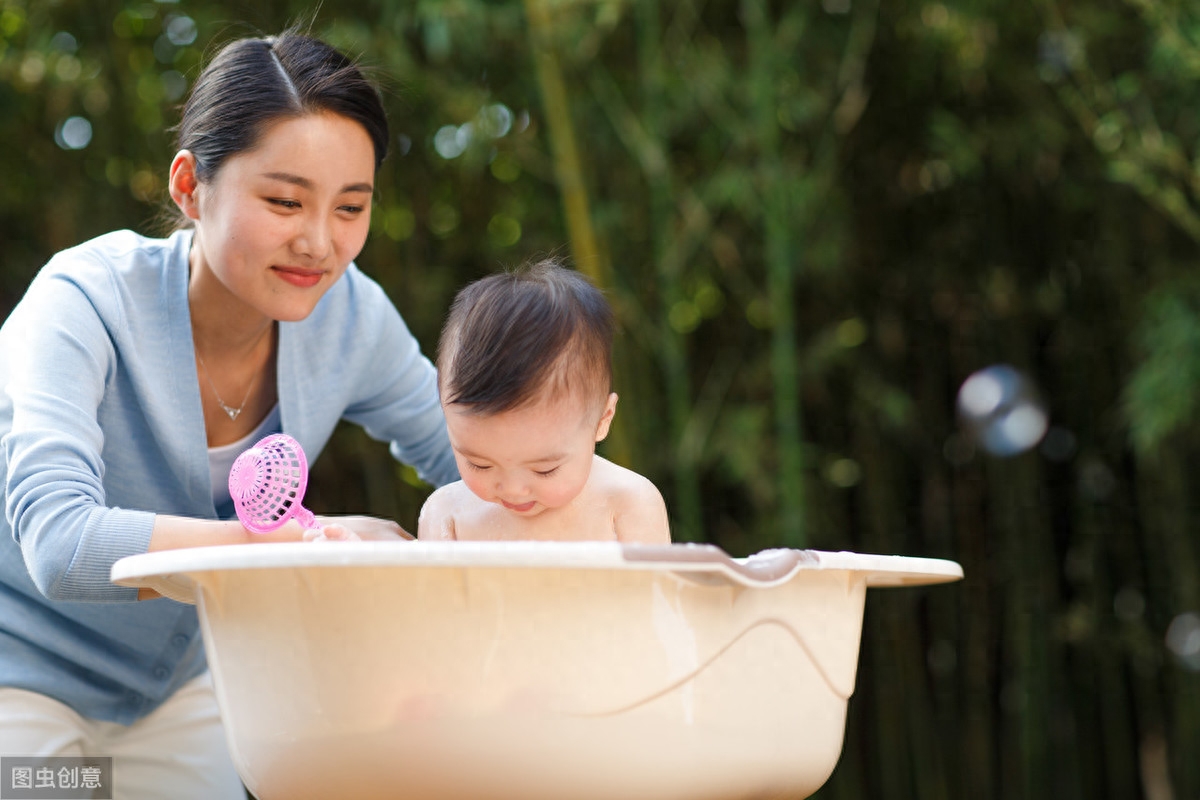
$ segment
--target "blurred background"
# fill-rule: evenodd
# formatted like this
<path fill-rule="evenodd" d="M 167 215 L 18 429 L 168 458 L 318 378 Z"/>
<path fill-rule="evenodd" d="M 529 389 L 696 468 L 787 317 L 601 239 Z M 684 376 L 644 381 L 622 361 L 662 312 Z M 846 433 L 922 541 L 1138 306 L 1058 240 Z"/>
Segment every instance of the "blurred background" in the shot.
<path fill-rule="evenodd" d="M 917 0 L 421 0 L 324 5 L 277 1 L 0 0 L 0 313 L 6 314 L 50 254 L 113 228 L 159 232 L 178 106 L 205 59 L 230 38 L 276 32 L 295 20 L 362 59 L 382 87 L 393 125 L 392 150 L 379 175 L 371 238 L 357 263 L 385 287 L 430 354 L 453 293 L 470 279 L 541 256 L 557 254 L 604 286 L 620 315 L 616 386 L 622 402 L 604 455 L 651 477 L 666 495 L 676 539 L 713 542 L 737 557 L 777 545 L 946 558 L 963 564 L 964 583 L 869 592 L 858 681 L 841 762 L 818 798 L 1184 799 L 1200 797 L 1200 548 L 1197 535 L 1200 371 L 1200 8 L 1182 0 Z M 316 463 L 307 504 L 320 512 L 373 513 L 412 527 L 427 489 L 379 445 L 346 427 Z"/>

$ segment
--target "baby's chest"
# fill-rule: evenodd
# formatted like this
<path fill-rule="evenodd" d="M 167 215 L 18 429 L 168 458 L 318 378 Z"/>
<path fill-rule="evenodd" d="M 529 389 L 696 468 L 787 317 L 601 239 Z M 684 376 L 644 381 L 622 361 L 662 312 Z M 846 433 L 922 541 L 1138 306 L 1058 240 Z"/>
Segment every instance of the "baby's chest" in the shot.
<path fill-rule="evenodd" d="M 524 517 L 497 507 L 495 516 L 484 524 L 476 534 L 461 538 L 487 538 L 521 540 L 572 541 L 616 541 L 616 534 L 613 514 L 607 509 L 593 509 L 588 512 L 575 509 L 552 509 L 531 517 Z"/>

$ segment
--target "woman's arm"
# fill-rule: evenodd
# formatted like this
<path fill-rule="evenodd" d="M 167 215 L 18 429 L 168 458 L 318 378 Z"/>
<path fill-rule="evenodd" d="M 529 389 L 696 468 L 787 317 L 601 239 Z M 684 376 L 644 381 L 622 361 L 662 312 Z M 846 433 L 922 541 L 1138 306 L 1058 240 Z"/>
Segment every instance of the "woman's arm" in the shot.
<path fill-rule="evenodd" d="M 197 519 L 160 514 L 155 517 L 148 552 L 193 547 L 241 544 L 254 544 L 304 541 L 305 529 L 293 518 L 275 531 L 260 534 L 249 531 L 237 520 L 213 520 Z M 393 521 L 365 516 L 319 516 L 316 521 L 323 527 L 334 527 L 349 531 L 362 540 L 388 541 L 393 540 L 408 540 L 414 538 Z"/>
<path fill-rule="evenodd" d="M 326 353 L 325 373 L 348 397 L 345 409 L 338 408 L 339 416 L 363 427 L 372 438 L 389 443 L 393 457 L 416 468 L 422 479 L 436 487 L 458 480 L 459 474 L 449 443 L 437 391 L 436 372 L 399 313 L 380 286 L 353 266 L 324 300 L 311 319 L 295 329 L 303 338 L 281 340 L 281 355 L 284 365 L 310 362 L 318 348 Z M 312 405 L 325 398 L 307 398 Z"/>
<path fill-rule="evenodd" d="M 293 519 L 274 531 L 260 534 L 249 531 L 237 520 L 220 521 L 197 519 L 160 514 L 155 517 L 148 552 L 194 547 L 289 542 L 311 540 L 302 526 Z M 410 540 L 414 538 L 393 521 L 364 516 L 346 516 L 342 517 L 317 517 L 317 522 L 332 535 L 322 537 L 332 540 L 354 540 L 397 541 Z M 153 599 L 161 596 L 152 589 L 141 588 L 138 593 L 138 600 Z"/>

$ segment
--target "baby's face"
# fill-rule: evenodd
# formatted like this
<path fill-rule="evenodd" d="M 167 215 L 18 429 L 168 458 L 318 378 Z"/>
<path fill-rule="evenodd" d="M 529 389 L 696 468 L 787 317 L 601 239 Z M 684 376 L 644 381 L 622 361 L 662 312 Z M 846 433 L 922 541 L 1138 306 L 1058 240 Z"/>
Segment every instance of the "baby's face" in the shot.
<path fill-rule="evenodd" d="M 615 409 L 616 395 L 611 393 L 601 411 L 596 403 L 573 397 L 547 401 L 490 416 L 478 415 L 452 404 L 444 407 L 450 439 L 464 484 L 482 500 L 498 504 L 515 514 L 530 517 L 567 505 L 584 489 L 591 471 L 596 442 L 604 438 Z"/>

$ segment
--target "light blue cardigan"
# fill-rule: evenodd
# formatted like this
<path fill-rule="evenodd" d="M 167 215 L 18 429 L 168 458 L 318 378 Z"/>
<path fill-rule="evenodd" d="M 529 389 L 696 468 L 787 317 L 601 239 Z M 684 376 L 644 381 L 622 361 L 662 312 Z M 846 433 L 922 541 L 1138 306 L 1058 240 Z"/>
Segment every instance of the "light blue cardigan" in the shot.
<path fill-rule="evenodd" d="M 216 519 L 187 299 L 189 232 L 179 232 L 162 241 L 120 230 L 57 254 L 39 273 L 0 331 L 0 466 L 5 512 L 0 524 L 0 685 L 27 689 L 58 698 L 86 717 L 128 723 L 146 714 L 205 667 L 195 608 L 166 600 L 135 602 L 136 590 L 111 584 L 108 573 L 116 559 L 147 551 L 155 513 Z M 458 479 L 436 392 L 435 370 L 381 288 L 352 265 L 304 321 L 279 324 L 277 372 L 281 426 L 315 460 L 342 417 L 361 426 L 435 486 Z"/>

